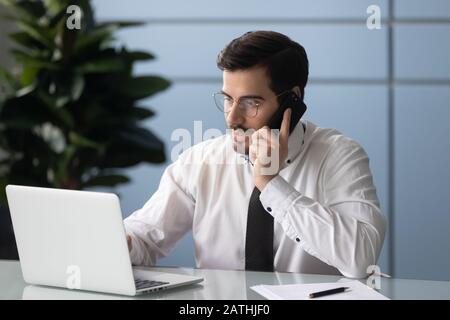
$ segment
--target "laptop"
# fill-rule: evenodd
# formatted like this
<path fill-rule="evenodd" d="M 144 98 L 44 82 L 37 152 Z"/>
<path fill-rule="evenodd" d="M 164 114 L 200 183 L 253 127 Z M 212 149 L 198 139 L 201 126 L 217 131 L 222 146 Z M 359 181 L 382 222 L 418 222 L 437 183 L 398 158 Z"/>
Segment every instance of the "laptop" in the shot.
<path fill-rule="evenodd" d="M 131 263 L 122 218 L 119 199 L 116 194 L 95 192 L 8 185 L 6 190 L 24 281 L 30 284 L 50 286 L 132 296 L 144 293 L 202 282 L 202 278 L 193 276 L 173 273 L 157 272 L 147 268 L 133 267 Z"/>

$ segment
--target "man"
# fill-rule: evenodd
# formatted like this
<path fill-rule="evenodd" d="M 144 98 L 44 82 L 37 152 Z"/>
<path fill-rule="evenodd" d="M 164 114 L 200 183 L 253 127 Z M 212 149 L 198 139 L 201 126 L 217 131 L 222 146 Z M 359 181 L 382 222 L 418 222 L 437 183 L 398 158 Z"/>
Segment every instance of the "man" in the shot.
<path fill-rule="evenodd" d="M 302 100 L 308 76 L 308 61 L 304 48 L 284 35 L 269 31 L 249 32 L 234 40 L 219 54 L 217 64 L 223 72 L 223 87 L 221 92 L 215 95 L 217 105 L 224 112 L 226 123 L 233 133 L 200 143 L 188 149 L 164 171 L 158 190 L 145 205 L 125 220 L 132 262 L 138 265 L 153 265 L 158 258 L 167 256 L 177 241 L 192 229 L 197 268 L 239 269 L 331 274 L 341 274 L 348 277 L 365 277 L 367 267 L 376 263 L 384 240 L 385 220 L 381 212 L 366 153 L 359 144 L 335 130 L 321 128 L 308 121 L 299 121 L 290 133 L 289 126 L 292 110 L 287 108 L 278 135 L 271 134 L 267 126 L 275 113 L 283 96 L 292 92 Z M 280 163 L 271 174 L 262 172 L 272 162 Z M 247 161 L 237 161 L 239 152 L 247 156 Z M 251 128 L 254 134 L 244 134 Z"/>

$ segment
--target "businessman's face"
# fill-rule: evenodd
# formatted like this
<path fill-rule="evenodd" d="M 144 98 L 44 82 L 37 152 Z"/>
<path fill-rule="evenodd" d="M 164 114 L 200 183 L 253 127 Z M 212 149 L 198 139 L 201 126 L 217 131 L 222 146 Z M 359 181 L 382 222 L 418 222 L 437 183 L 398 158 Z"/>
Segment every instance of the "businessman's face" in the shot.
<path fill-rule="evenodd" d="M 250 141 L 250 135 L 242 134 L 249 129 L 257 130 L 268 124 L 269 120 L 278 107 L 276 94 L 269 88 L 269 78 L 266 72 L 266 68 L 260 67 L 255 67 L 247 70 L 227 71 L 223 71 L 223 86 L 222 91 L 232 102 L 232 106 L 225 115 L 227 125 L 232 131 L 233 146 L 236 151 L 248 153 Z M 259 103 L 256 114 L 246 109 L 244 105 L 251 105 L 252 101 Z M 247 103 L 239 106 L 239 101 L 246 101 Z"/>

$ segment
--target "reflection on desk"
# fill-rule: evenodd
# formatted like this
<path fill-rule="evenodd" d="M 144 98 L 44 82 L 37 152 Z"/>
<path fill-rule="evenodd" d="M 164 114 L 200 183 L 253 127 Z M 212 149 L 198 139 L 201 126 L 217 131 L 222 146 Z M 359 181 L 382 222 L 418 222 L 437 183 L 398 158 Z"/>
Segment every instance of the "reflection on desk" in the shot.
<path fill-rule="evenodd" d="M 22 298 L 24 300 L 127 300 L 131 298 L 127 296 L 121 296 L 91 292 L 72 290 L 60 288 L 48 287 L 32 285 L 29 285 L 24 288 Z"/>
<path fill-rule="evenodd" d="M 147 294 L 141 296 L 131 297 L 56 288 L 28 285 L 23 280 L 19 262 L 0 260 L 0 299 L 75 299 L 97 300 L 112 299 L 141 299 L 200 300 L 204 299 L 221 300 L 265 299 L 249 288 L 252 286 L 261 284 L 276 285 L 303 283 L 336 282 L 342 278 L 338 276 L 272 272 L 261 272 L 180 268 L 153 268 L 151 270 L 200 276 L 206 279 L 200 284 L 190 285 Z M 442 281 L 426 281 L 420 280 L 390 279 L 382 278 L 380 293 L 392 299 L 450 299 L 450 282 Z"/>

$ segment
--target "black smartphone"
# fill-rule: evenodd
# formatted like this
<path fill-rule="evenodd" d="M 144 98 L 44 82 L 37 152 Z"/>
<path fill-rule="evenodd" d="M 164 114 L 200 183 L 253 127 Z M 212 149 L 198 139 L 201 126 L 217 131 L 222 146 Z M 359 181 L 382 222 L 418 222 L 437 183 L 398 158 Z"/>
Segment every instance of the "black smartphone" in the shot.
<path fill-rule="evenodd" d="M 303 115 L 306 111 L 307 107 L 297 94 L 293 91 L 289 91 L 284 94 L 279 107 L 275 113 L 269 121 L 268 125 L 270 129 L 280 129 L 283 118 L 284 113 L 286 109 L 290 107 L 292 109 L 291 116 L 289 134 L 291 134 L 297 124 L 300 120 Z"/>

